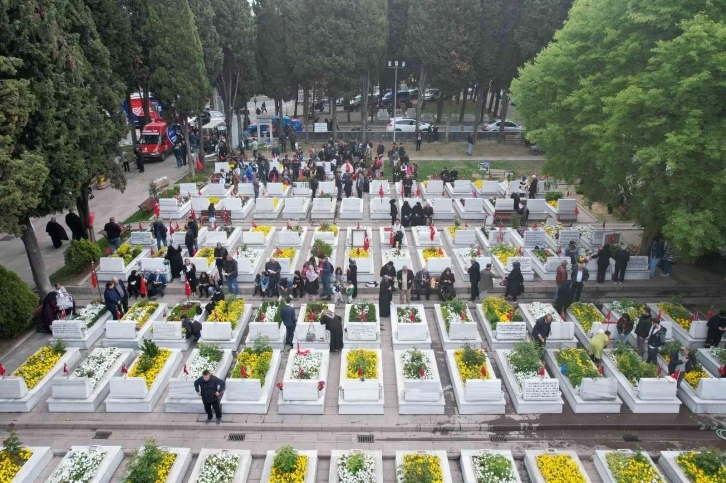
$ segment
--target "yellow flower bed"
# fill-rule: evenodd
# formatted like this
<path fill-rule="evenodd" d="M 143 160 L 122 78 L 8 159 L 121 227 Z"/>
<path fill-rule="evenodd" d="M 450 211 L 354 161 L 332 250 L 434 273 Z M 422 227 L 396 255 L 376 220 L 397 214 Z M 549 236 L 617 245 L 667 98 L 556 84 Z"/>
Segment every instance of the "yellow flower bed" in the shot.
<path fill-rule="evenodd" d="M 324 223 L 319 227 L 318 227 L 317 231 L 322 232 L 330 232 L 334 233 L 335 236 L 337 236 L 339 232 L 339 228 L 336 226 L 332 224 L 328 223 Z"/>
<path fill-rule="evenodd" d="M 700 380 L 704 378 L 710 378 L 711 376 L 702 369 L 695 369 L 685 374 L 684 379 L 694 390 L 698 387 Z"/>
<path fill-rule="evenodd" d="M 308 460 L 307 456 L 301 455 L 298 454 L 295 470 L 291 473 L 283 473 L 273 466 L 270 477 L 269 483 L 304 483 L 307 472 Z"/>
<path fill-rule="evenodd" d="M 574 303 L 569 308 L 569 309 L 586 332 L 591 330 L 593 323 L 600 322 L 605 318 L 599 310 L 591 303 Z"/>
<path fill-rule="evenodd" d="M 197 258 L 205 258 L 210 266 L 215 266 L 216 260 L 214 254 L 214 248 L 210 247 L 204 247 L 197 252 L 195 256 Z"/>
<path fill-rule="evenodd" d="M 244 312 L 245 303 L 244 299 L 237 299 L 230 301 L 222 301 L 218 303 L 213 311 L 207 318 L 207 322 L 230 322 L 233 330 L 234 330 L 237 324 L 238 320 Z"/>
<path fill-rule="evenodd" d="M 465 382 L 470 379 L 485 379 L 487 380 L 492 379 L 492 375 L 488 368 L 486 370 L 486 378 L 482 373 L 482 367 L 486 367 L 486 361 L 484 364 L 477 366 L 467 365 L 463 360 L 464 349 L 458 349 L 454 351 L 454 356 L 462 381 Z M 478 350 L 480 352 L 484 351 Z"/>
<path fill-rule="evenodd" d="M 428 260 L 430 258 L 444 258 L 444 254 L 440 252 L 438 248 L 429 247 L 422 250 L 424 260 Z"/>
<path fill-rule="evenodd" d="M 354 248 L 349 251 L 348 256 L 351 258 L 368 258 L 369 256 L 369 251 L 362 248 Z"/>
<path fill-rule="evenodd" d="M 606 461 L 609 468 L 613 474 L 615 483 L 639 483 L 643 482 L 652 483 L 663 483 L 663 480 L 653 466 L 642 453 L 636 453 L 632 455 L 626 455 L 615 452 L 611 452 L 606 455 Z"/>
<path fill-rule="evenodd" d="M 547 204 L 555 208 L 559 207 L 558 206 L 558 200 L 550 200 L 545 202 L 547 203 Z"/>
<path fill-rule="evenodd" d="M 475 186 L 479 189 L 481 189 L 483 186 L 483 181 L 481 180 L 476 180 L 473 182 Z"/>
<path fill-rule="evenodd" d="M 450 234 L 452 238 L 455 238 L 456 231 L 464 228 L 459 227 L 451 226 L 447 228 L 447 229 Z"/>
<path fill-rule="evenodd" d="M 176 459 L 177 453 L 165 452 L 162 460 L 160 464 L 158 465 L 157 470 L 158 477 L 157 478 L 156 483 L 165 483 L 169 475 L 171 469 Z"/>
<path fill-rule="evenodd" d="M 158 308 L 159 304 L 155 302 L 149 302 L 144 306 L 140 305 L 141 301 L 130 308 L 128 312 L 123 316 L 121 320 L 131 320 L 136 322 L 140 326 L 144 325 L 148 321 L 151 316 Z"/>
<path fill-rule="evenodd" d="M 156 378 L 161 371 L 171 354 L 170 349 L 159 349 L 159 353 L 157 357 L 154 358 L 151 366 L 146 371 L 142 371 L 139 367 L 139 362 L 143 356 L 143 354 L 137 358 L 128 373 L 128 377 L 140 377 L 145 380 L 147 388 L 150 388 L 153 384 Z"/>
<path fill-rule="evenodd" d="M 269 234 L 272 228 L 271 226 L 267 225 L 259 225 L 254 227 L 250 230 L 253 232 L 259 232 L 263 233 L 264 237 L 266 238 Z"/>
<path fill-rule="evenodd" d="M 208 196 L 208 201 L 212 204 L 216 206 L 220 202 L 220 198 L 216 196 L 210 196 L 209 198 Z"/>
<path fill-rule="evenodd" d="M 722 465 L 715 474 L 708 474 L 701 468 L 696 465 L 696 458 L 699 454 L 699 452 L 690 452 L 680 454 L 675 460 L 684 471 L 692 483 L 722 483 L 726 482 L 726 467 Z"/>
<path fill-rule="evenodd" d="M 580 470 L 578 464 L 568 455 L 563 454 L 558 455 L 543 454 L 537 457 L 537 465 L 544 478 L 547 483 L 587 483 Z"/>
<path fill-rule="evenodd" d="M 502 265 L 506 266 L 507 262 L 509 258 L 519 256 L 519 253 L 517 249 L 513 247 L 502 245 L 497 245 L 491 248 L 491 254 L 495 256 L 500 261 Z"/>
<path fill-rule="evenodd" d="M 665 303 L 658 303 L 658 309 L 675 321 L 680 326 L 687 331 L 690 329 L 691 323 L 690 312 L 686 308 L 679 304 Z"/>
<path fill-rule="evenodd" d="M 423 483 L 443 483 L 443 474 L 440 460 L 438 456 L 426 454 L 408 453 L 403 456 L 403 464 L 399 471 L 407 476 L 408 481 L 420 481 Z M 426 466 L 431 476 L 430 480 L 424 478 L 424 474 L 422 470 Z"/>
<path fill-rule="evenodd" d="M 48 373 L 59 360 L 63 354 L 56 353 L 50 346 L 45 346 L 32 355 L 17 369 L 13 372 L 13 376 L 18 377 L 23 377 L 28 390 L 33 389 Z"/>
<path fill-rule="evenodd" d="M 22 462 L 23 463 L 19 465 L 14 462 L 5 451 L 0 451 L 0 483 L 11 483 L 24 464 L 24 463 L 28 461 L 32 455 L 32 451 L 26 448 L 20 450 L 19 457 Z"/>
<path fill-rule="evenodd" d="M 259 354 L 251 350 L 244 350 L 238 355 L 236 364 L 229 376 L 231 379 L 239 379 L 244 378 L 241 373 L 240 368 L 244 366 L 247 378 L 258 379 L 263 386 L 265 377 L 269 369 L 273 353 L 271 350 Z"/>
<path fill-rule="evenodd" d="M 279 248 L 275 250 L 273 257 L 280 258 L 289 259 L 292 264 L 293 263 L 296 252 L 295 248 Z"/>
<path fill-rule="evenodd" d="M 274 197 L 273 200 L 273 208 L 276 209 L 278 205 L 280 200 L 276 197 Z"/>
<path fill-rule="evenodd" d="M 346 375 L 347 379 L 357 379 L 361 378 L 368 379 L 378 379 L 378 355 L 375 350 L 367 349 L 353 349 L 348 352 L 346 365 L 347 367 Z M 359 366 L 363 370 L 363 374 L 359 376 L 358 371 Z M 356 364 L 359 360 L 362 364 Z"/>

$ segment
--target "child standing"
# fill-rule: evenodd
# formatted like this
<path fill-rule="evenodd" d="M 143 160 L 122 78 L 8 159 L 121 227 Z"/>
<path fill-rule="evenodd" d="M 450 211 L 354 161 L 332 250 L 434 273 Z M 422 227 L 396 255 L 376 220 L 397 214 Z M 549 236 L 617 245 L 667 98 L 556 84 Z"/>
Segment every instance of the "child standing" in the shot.
<path fill-rule="evenodd" d="M 342 302 L 342 294 L 343 288 L 340 283 L 336 280 L 333 290 L 335 303 L 336 305 Z"/>
<path fill-rule="evenodd" d="M 351 304 L 353 303 L 353 299 L 354 287 L 352 283 L 353 282 L 348 281 L 346 287 L 346 303 Z"/>

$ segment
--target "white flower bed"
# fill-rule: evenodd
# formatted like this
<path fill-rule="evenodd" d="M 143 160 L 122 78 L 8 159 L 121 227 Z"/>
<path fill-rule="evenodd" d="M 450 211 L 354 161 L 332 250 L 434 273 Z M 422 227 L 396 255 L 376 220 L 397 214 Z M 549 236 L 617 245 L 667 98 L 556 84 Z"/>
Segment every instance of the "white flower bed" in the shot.
<path fill-rule="evenodd" d="M 237 257 L 239 258 L 243 258 L 251 260 L 256 260 L 259 256 L 259 252 L 255 250 L 246 247 L 246 245 L 242 248 L 237 250 Z"/>
<path fill-rule="evenodd" d="M 421 315 L 419 311 L 416 307 L 408 306 L 399 306 L 397 308 L 398 324 L 402 324 L 421 323 L 422 321 Z M 411 314 L 414 314 L 413 320 L 411 320 Z"/>
<path fill-rule="evenodd" d="M 73 316 L 71 320 L 81 321 L 84 329 L 92 326 L 106 309 L 105 305 L 96 303 L 91 303 L 79 310 L 77 315 Z"/>
<path fill-rule="evenodd" d="M 256 322 L 273 322 L 279 310 L 281 309 L 279 305 L 273 304 L 269 304 L 266 308 L 265 312 L 262 314 L 258 314 Z"/>
<path fill-rule="evenodd" d="M 528 379 L 541 378 L 548 378 L 546 372 L 544 377 L 540 376 L 538 372 L 523 371 L 519 371 L 516 366 L 513 365 L 510 360 L 511 355 L 511 351 L 506 353 L 506 358 L 519 387 L 519 391 L 522 392 L 522 385 L 524 381 Z"/>
<path fill-rule="evenodd" d="M 384 249 L 383 251 L 384 261 L 389 261 L 397 259 L 407 259 L 412 258 L 408 249 L 401 249 Z"/>
<path fill-rule="evenodd" d="M 207 370 L 211 373 L 214 374 L 220 361 L 213 361 L 206 357 L 202 356 L 198 350 L 194 355 L 194 356 L 186 365 L 188 374 L 182 373 L 179 377 L 180 380 L 193 381 L 202 376 L 203 371 Z"/>
<path fill-rule="evenodd" d="M 554 322 L 561 322 L 563 321 L 560 315 L 550 303 L 533 302 L 527 305 L 527 309 L 533 317 L 535 321 L 540 318 L 548 314 L 552 316 Z"/>
<path fill-rule="evenodd" d="M 61 465 L 45 483 L 66 483 L 70 482 L 77 483 L 88 483 L 93 479 L 106 456 L 106 451 L 90 448 L 85 450 L 73 452 L 65 457 Z"/>
<path fill-rule="evenodd" d="M 140 304 L 135 304 L 124 316 L 122 322 L 137 322 L 142 319 L 142 318 L 146 312 L 147 306 Z"/>
<path fill-rule="evenodd" d="M 205 459 L 204 464 L 198 478 L 195 481 L 195 483 L 232 483 L 237 469 L 240 463 L 241 455 L 233 453 L 224 452 L 210 455 Z"/>
<path fill-rule="evenodd" d="M 487 468 L 488 464 L 498 464 L 498 460 L 502 458 L 506 458 L 502 455 L 491 453 L 486 453 L 472 456 L 472 461 L 475 474 L 478 482 L 493 483 L 515 483 L 518 481 L 516 477 L 512 466 L 510 466 L 509 474 L 501 477 L 494 475 L 496 474 Z"/>
<path fill-rule="evenodd" d="M 338 468 L 338 478 L 340 483 L 377 483 L 376 476 L 376 467 L 374 457 L 370 454 L 357 451 L 350 451 L 352 452 L 347 452 L 338 458 L 337 462 Z M 364 466 L 358 472 L 354 473 L 350 472 L 347 467 L 349 459 L 355 455 L 359 455 L 363 457 L 364 461 Z"/>
<path fill-rule="evenodd" d="M 592 240 L 593 230 L 593 228 L 589 225 L 573 225 L 575 226 L 571 227 L 580 232 L 581 236 L 581 238 L 583 238 L 588 241 L 588 243 Z"/>
<path fill-rule="evenodd" d="M 107 348 L 98 348 L 92 351 L 82 365 L 75 369 L 72 375 L 80 378 L 84 377 L 88 379 L 91 389 L 95 388 L 97 384 L 105 375 L 122 354 L 118 348 L 112 347 Z"/>
<path fill-rule="evenodd" d="M 318 379 L 323 357 L 323 353 L 320 351 L 310 351 L 308 354 L 302 354 L 294 353 L 294 359 L 291 373 L 291 377 L 298 380 L 305 379 Z M 300 377 L 302 372 L 302 377 Z"/>
<path fill-rule="evenodd" d="M 415 348 L 408 350 L 401 354 L 401 358 L 403 370 L 404 378 L 411 379 L 406 372 L 406 366 L 411 362 L 412 358 L 418 354 L 423 358 L 424 364 L 424 372 L 423 377 L 418 373 L 415 374 L 413 378 L 423 380 L 429 380 L 433 378 L 431 367 L 432 362 L 426 354 Z"/>

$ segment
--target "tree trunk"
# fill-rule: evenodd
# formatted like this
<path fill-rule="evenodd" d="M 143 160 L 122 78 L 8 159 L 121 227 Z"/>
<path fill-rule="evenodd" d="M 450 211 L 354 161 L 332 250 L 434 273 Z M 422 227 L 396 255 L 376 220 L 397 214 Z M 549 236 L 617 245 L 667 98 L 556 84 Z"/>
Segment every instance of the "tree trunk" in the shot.
<path fill-rule="evenodd" d="M 423 62 L 421 65 L 419 79 L 419 94 L 417 102 L 416 112 L 415 139 L 419 139 L 418 138 L 420 127 L 421 112 L 423 107 L 423 103 L 427 81 L 427 67 Z"/>
<path fill-rule="evenodd" d="M 450 99 L 450 103 L 449 114 L 447 117 L 446 126 L 445 139 L 445 143 L 447 143 L 448 145 L 449 139 L 450 125 L 451 119 L 453 115 L 453 95 Z"/>
<path fill-rule="evenodd" d="M 332 136 L 334 143 L 337 139 L 337 108 L 335 108 L 335 92 L 331 92 L 330 97 L 332 99 L 331 103 L 334 107 L 332 113 Z"/>
<path fill-rule="evenodd" d="M 475 122 L 473 130 L 473 136 L 475 143 L 477 140 L 479 126 L 482 124 L 483 111 L 483 107 L 485 96 L 485 89 L 483 83 L 479 83 L 476 93 L 477 97 L 477 101 L 476 114 Z"/>
<path fill-rule="evenodd" d="M 363 90 L 360 109 L 361 115 L 361 141 L 367 141 L 368 112 L 368 102 L 370 86 L 370 68 L 368 68 L 364 80 Z"/>
<path fill-rule="evenodd" d="M 283 104 L 283 98 L 276 98 L 275 101 L 278 118 L 278 130 L 277 128 L 278 140 L 280 135 L 284 133 L 284 117 L 282 112 Z"/>
<path fill-rule="evenodd" d="M 443 91 L 440 91 L 440 96 L 437 102 L 437 111 L 436 124 L 441 123 L 441 119 L 443 111 L 444 97 Z"/>
<path fill-rule="evenodd" d="M 308 123 L 309 119 L 308 113 L 309 111 L 308 96 L 308 91 L 307 86 L 304 86 L 304 97 L 303 102 L 304 116 L 305 142 L 308 143 L 309 139 Z M 313 86 L 313 107 L 314 105 L 314 101 L 315 91 Z M 313 108 L 313 114 L 314 112 L 314 106 Z"/>
<path fill-rule="evenodd" d="M 204 149 L 203 133 L 202 126 L 203 126 L 202 121 L 201 111 L 197 115 L 198 137 L 198 154 L 199 158 L 203 165 L 205 164 L 206 160 Z"/>
<path fill-rule="evenodd" d="M 493 88 L 494 89 L 490 89 L 490 91 L 491 97 L 490 97 L 487 109 L 489 113 L 490 113 L 494 112 L 492 110 L 494 102 L 496 97 L 496 93 L 497 89 Z"/>
<path fill-rule="evenodd" d="M 345 112 L 346 110 L 347 116 L 347 122 L 350 123 L 351 121 L 350 117 L 351 113 L 350 104 L 350 100 L 347 96 L 344 98 L 343 105 Z"/>
<path fill-rule="evenodd" d="M 468 94 L 468 90 L 469 86 L 468 84 L 464 89 L 459 118 L 459 123 L 463 123 L 466 106 Z"/>
<path fill-rule="evenodd" d="M 500 116 L 499 115 L 499 110 L 501 95 L 499 90 L 497 90 L 496 94 L 495 92 L 496 97 L 495 102 L 493 113 L 495 118 Z"/>
<path fill-rule="evenodd" d="M 182 117 L 183 121 L 182 125 L 182 129 L 185 141 L 186 146 L 190 146 L 189 139 L 188 115 L 184 114 Z M 187 161 L 190 171 L 191 178 L 195 176 L 195 168 L 194 163 L 191 158 L 189 149 L 187 149 Z"/>
<path fill-rule="evenodd" d="M 28 217 L 23 221 L 23 230 L 21 236 L 21 240 L 23 241 L 34 281 L 41 301 L 45 298 L 45 297 L 52 289 L 46 267 L 42 256 L 34 229 Z"/>
<path fill-rule="evenodd" d="M 485 88 L 483 96 L 479 105 L 479 113 L 480 119 L 482 119 L 483 120 L 486 107 L 487 100 L 489 95 L 491 91 L 491 85 L 492 84 L 488 83 Z"/>
<path fill-rule="evenodd" d="M 504 88 L 502 98 L 502 103 L 500 123 L 500 127 L 498 137 L 498 143 L 502 144 L 506 143 L 505 125 L 508 108 L 509 101 L 508 94 L 508 86 Z"/>
<path fill-rule="evenodd" d="M 294 111 L 293 117 L 297 118 L 298 114 L 298 110 L 299 90 L 299 84 L 296 84 L 295 87 L 294 94 L 295 98 Z"/>
<path fill-rule="evenodd" d="M 238 135 L 238 145 L 239 147 L 239 143 L 243 141 L 243 135 L 242 135 L 244 130 L 242 118 L 242 115 L 239 108 L 238 108 L 234 110 L 237 117 Z"/>
<path fill-rule="evenodd" d="M 80 193 L 76 199 L 76 207 L 84 230 L 88 235 L 90 241 L 95 243 L 96 241 L 95 233 L 93 227 L 88 224 L 90 212 L 88 192 L 89 183 L 84 183 L 81 187 Z"/>
<path fill-rule="evenodd" d="M 140 126 L 140 131 L 143 131 L 143 127 L 150 122 L 149 97 L 148 84 L 143 87 L 142 103 L 142 107 L 144 114 L 143 121 Z"/>

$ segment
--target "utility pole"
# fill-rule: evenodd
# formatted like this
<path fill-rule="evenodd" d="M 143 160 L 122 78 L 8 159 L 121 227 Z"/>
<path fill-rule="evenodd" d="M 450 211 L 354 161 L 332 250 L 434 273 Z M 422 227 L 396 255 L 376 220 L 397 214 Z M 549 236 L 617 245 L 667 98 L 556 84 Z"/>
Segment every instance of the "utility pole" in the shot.
<path fill-rule="evenodd" d="M 405 61 L 388 61 L 388 68 L 394 68 L 394 89 L 393 96 L 394 94 L 393 113 L 393 142 L 396 143 L 396 119 L 397 97 L 397 72 L 399 67 L 404 68 L 405 66 Z"/>

